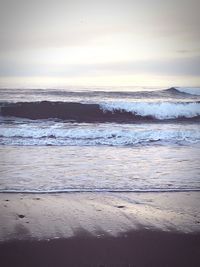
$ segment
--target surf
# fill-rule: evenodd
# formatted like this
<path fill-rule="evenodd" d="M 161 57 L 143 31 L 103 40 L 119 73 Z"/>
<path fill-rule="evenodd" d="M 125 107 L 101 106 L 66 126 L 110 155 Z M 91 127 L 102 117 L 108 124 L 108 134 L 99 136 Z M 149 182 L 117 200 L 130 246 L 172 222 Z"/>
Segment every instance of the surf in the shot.
<path fill-rule="evenodd" d="M 145 122 L 151 122 L 169 120 L 187 120 L 191 119 L 198 120 L 200 119 L 200 102 L 196 101 L 192 102 L 164 102 L 150 101 L 152 102 L 138 101 L 133 102 L 127 101 L 119 101 L 110 101 L 92 104 L 88 103 L 68 102 L 53 102 L 49 101 L 33 102 L 28 102 L 6 103 L 1 104 L 1 116 L 8 116 L 32 119 L 34 120 L 55 118 L 65 120 L 79 122 L 119 122 L 124 123 Z"/>

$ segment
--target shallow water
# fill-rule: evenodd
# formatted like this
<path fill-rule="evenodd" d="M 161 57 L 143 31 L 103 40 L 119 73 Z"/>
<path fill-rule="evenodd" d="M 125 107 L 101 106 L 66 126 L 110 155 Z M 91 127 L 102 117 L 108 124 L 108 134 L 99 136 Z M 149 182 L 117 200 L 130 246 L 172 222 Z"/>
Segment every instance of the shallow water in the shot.
<path fill-rule="evenodd" d="M 20 146 L 16 147 L 10 146 L 0 146 L 0 190 L 4 192 L 26 192 L 54 192 L 77 191 L 169 191 L 200 190 L 200 168 L 199 166 L 200 146 L 179 146 L 175 146 L 121 147 L 91 146 L 91 147 L 78 146 L 67 146 L 63 147 L 49 146 L 38 147 L 30 146 Z"/>

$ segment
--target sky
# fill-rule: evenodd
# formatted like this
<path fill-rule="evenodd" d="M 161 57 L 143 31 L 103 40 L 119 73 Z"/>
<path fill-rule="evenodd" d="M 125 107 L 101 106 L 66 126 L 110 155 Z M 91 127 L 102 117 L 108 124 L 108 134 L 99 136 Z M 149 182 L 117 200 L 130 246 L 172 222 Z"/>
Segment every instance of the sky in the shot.
<path fill-rule="evenodd" d="M 33 86 L 41 87 L 48 86 L 52 87 L 68 85 L 93 86 L 128 86 L 200 86 L 200 18 L 199 14 L 200 6 L 199 0 L 89 0 L 0 0 L 0 87 Z"/>

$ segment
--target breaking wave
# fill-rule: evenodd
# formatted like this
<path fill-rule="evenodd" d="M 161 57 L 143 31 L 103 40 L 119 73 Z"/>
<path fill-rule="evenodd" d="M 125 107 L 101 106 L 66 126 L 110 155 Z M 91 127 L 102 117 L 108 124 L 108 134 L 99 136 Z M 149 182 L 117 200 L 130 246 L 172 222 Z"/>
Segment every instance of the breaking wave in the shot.
<path fill-rule="evenodd" d="M 105 103 L 101 105 L 101 107 L 105 112 L 108 111 L 113 111 L 130 112 L 135 115 L 137 115 L 143 117 L 151 117 L 160 120 L 172 119 L 183 118 L 191 118 L 198 117 L 200 114 L 200 103 L 196 102 L 192 103 L 174 103 L 164 102 L 156 103 L 148 102 L 150 103 L 144 102 L 137 102 L 133 103 L 121 102 L 114 102 L 110 103 Z"/>
<path fill-rule="evenodd" d="M 35 102 L 24 102 L 1 104 L 1 116 L 9 116 L 33 119 L 33 120 L 55 118 L 63 120 L 81 122 L 114 122 L 127 123 L 145 121 L 150 122 L 166 120 L 183 120 L 200 119 L 200 102 L 196 101 L 191 102 L 165 102 L 125 101 L 116 101 L 118 100 L 92 104 L 90 103 L 62 102 L 53 102 L 49 101 Z"/>

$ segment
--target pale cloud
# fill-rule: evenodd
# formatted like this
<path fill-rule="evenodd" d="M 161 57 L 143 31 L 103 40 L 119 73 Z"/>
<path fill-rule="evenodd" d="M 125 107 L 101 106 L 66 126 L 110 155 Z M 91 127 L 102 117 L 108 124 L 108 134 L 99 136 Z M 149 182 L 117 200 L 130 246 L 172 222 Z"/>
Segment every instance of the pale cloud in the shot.
<path fill-rule="evenodd" d="M 31 77 L 62 77 L 66 79 L 85 77 L 105 77 L 110 83 L 114 75 L 145 77 L 168 75 L 181 77 L 184 79 L 199 80 L 200 58 L 200 18 L 199 14 L 200 0 L 150 0 L 142 0 L 138 1 L 130 0 L 56 0 L 0 0 L 0 77 L 10 76 Z"/>

